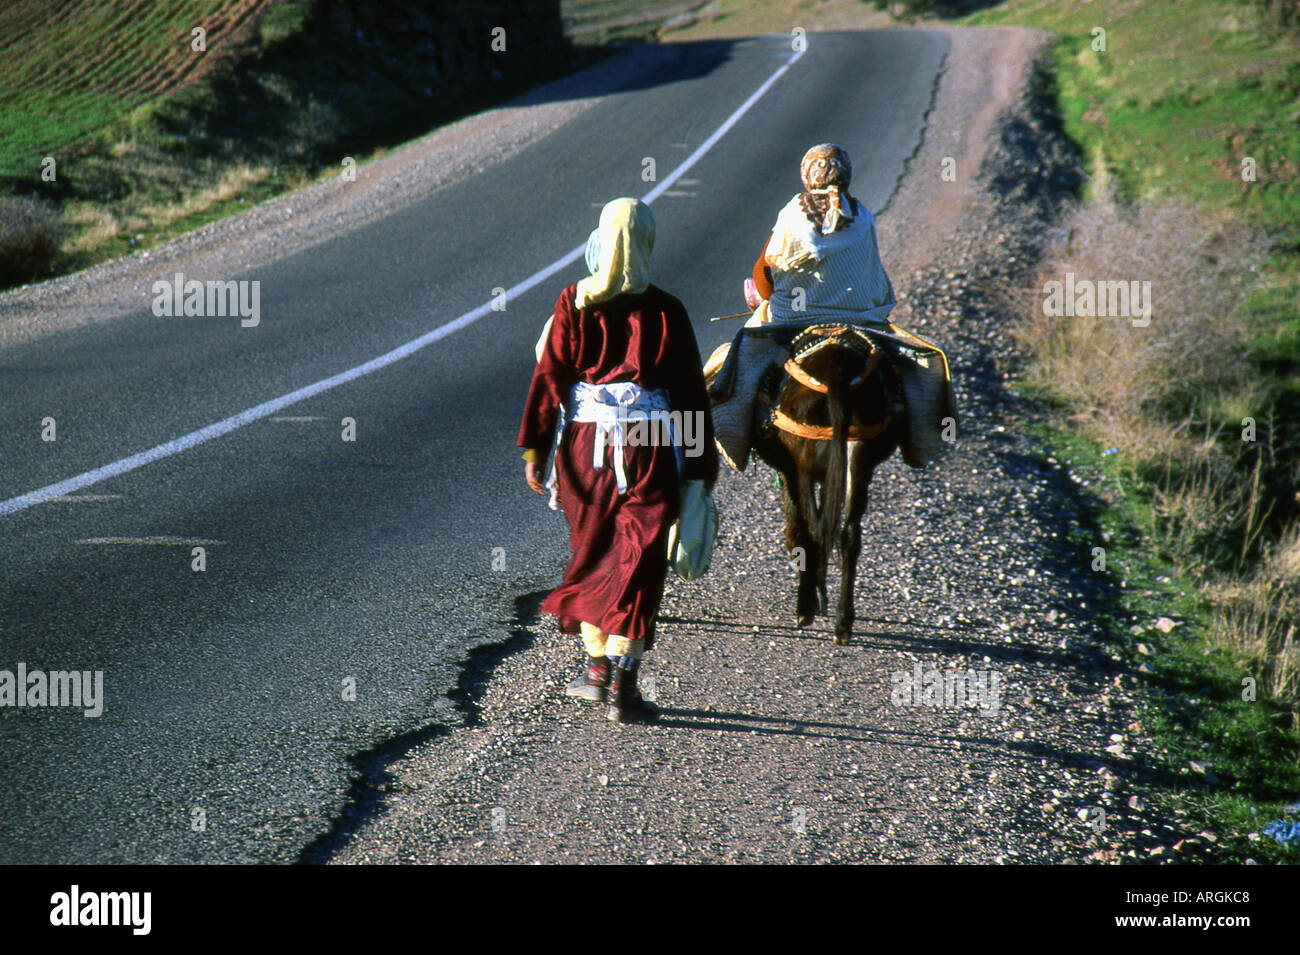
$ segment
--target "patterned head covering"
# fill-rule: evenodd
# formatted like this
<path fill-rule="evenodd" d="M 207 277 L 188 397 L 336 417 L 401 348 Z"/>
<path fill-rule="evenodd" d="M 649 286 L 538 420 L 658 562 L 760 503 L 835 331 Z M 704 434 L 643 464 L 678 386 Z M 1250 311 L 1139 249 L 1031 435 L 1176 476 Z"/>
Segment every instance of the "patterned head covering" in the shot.
<path fill-rule="evenodd" d="M 581 310 L 624 293 L 640 293 L 649 286 L 650 261 L 655 239 L 655 221 L 650 206 L 634 198 L 619 198 L 607 203 L 602 210 L 597 230 L 589 238 L 587 248 L 589 268 L 593 274 L 578 282 L 575 303 Z"/>
<path fill-rule="evenodd" d="M 851 198 L 847 191 L 851 178 L 852 168 L 847 152 L 837 144 L 823 143 L 813 147 L 806 152 L 800 164 L 801 178 L 806 191 L 800 195 L 800 204 L 805 214 L 821 233 L 827 234 L 842 228 L 853 218 Z"/>

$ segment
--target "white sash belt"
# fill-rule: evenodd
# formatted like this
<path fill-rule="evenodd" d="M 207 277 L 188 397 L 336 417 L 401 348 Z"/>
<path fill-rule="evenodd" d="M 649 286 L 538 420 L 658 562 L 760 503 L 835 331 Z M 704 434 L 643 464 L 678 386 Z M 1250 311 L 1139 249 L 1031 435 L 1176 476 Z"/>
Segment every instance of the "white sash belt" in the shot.
<path fill-rule="evenodd" d="M 612 453 L 615 476 L 619 495 L 627 491 L 627 479 L 624 464 L 624 450 L 627 444 L 629 423 L 645 422 L 642 428 L 651 428 L 656 435 L 666 433 L 675 455 L 679 476 L 684 463 L 684 449 L 673 426 L 667 392 L 662 389 L 648 390 L 631 381 L 599 385 L 579 381 L 573 387 L 566 405 L 567 414 L 556 438 L 556 450 L 564 427 L 569 422 L 597 424 L 593 446 L 593 468 L 603 468 L 607 448 Z M 551 508 L 558 509 L 553 455 L 547 486 L 551 492 Z"/>

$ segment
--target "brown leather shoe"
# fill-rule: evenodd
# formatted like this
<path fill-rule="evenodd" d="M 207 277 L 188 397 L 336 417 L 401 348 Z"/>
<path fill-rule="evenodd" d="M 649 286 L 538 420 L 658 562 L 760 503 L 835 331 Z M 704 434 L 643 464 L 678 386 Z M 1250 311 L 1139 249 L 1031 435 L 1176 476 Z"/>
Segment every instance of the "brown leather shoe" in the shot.
<path fill-rule="evenodd" d="M 620 723 L 652 723 L 658 720 L 659 710 L 655 705 L 645 700 L 637 688 L 637 669 L 625 669 L 615 664 L 612 668 L 612 678 L 608 694 L 609 705 L 606 716 L 609 721 Z"/>

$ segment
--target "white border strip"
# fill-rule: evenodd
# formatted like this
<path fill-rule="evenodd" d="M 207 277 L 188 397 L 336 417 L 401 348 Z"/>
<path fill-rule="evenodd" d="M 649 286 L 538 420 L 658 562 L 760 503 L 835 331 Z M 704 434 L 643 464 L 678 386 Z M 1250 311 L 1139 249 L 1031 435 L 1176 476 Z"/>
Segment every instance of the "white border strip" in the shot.
<path fill-rule="evenodd" d="M 297 403 L 384 368 L 472 324 L 493 310 L 491 300 L 419 337 L 365 363 L 258 405 L 215 423 L 144 451 L 51 485 L 0 502 L 0 515 L 14 513 L 88 487 L 189 449 L 271 415 Z M 661 182 L 642 197 L 642 202 L 651 203 L 669 189 L 711 149 L 806 51 L 806 45 L 793 54 L 685 160 Z M 584 255 L 585 243 L 549 265 L 508 289 L 504 296 L 509 300 L 525 293 Z"/>

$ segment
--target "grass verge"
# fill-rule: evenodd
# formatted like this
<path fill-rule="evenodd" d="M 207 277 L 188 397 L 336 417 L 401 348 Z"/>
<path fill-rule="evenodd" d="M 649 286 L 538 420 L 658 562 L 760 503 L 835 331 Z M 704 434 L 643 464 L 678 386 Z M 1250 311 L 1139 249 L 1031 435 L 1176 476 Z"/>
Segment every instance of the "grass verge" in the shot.
<path fill-rule="evenodd" d="M 1108 621 L 1148 689 L 1142 721 L 1154 740 L 1163 788 L 1205 828 L 1186 857 L 1214 861 L 1300 862 L 1300 853 L 1260 833 L 1271 819 L 1296 819 L 1300 787 L 1300 531 L 1300 187 L 1294 158 L 1300 154 L 1300 42 L 1270 29 L 1256 5 L 1187 0 L 1176 5 L 1136 0 L 1098 0 L 1088 5 L 1009 0 L 965 19 L 970 24 L 1023 24 L 1057 32 L 1052 58 L 1057 111 L 1092 172 L 1086 199 L 1066 218 L 1031 287 L 1007 292 L 1018 340 L 1029 359 L 1020 386 L 1045 404 L 1049 420 L 1038 435 L 1046 452 L 1087 471 L 1098 488 L 1097 538 L 1077 541 L 1081 547 L 1104 546 L 1111 570 L 1124 576 L 1124 613 Z M 1149 283 L 1150 321 L 1133 320 L 1111 300 L 1110 309 L 1066 314 L 1048 305 L 1049 283 L 1068 278 L 1096 283 Z"/>
<path fill-rule="evenodd" d="M 1139 719 L 1155 743 L 1146 775 L 1155 792 L 1182 816 L 1183 829 L 1209 834 L 1192 837 L 1176 851 L 1185 861 L 1300 863 L 1300 847 L 1287 847 L 1260 832 L 1272 820 L 1299 821 L 1300 766 L 1295 757 L 1300 739 L 1291 727 L 1292 712 L 1269 696 L 1258 660 L 1211 639 L 1215 610 L 1196 585 L 1150 549 L 1147 529 L 1153 516 L 1148 493 L 1125 460 L 1050 418 L 1033 426 L 1032 435 L 1044 457 L 1068 467 L 1074 477 L 1096 489 L 1092 510 L 1072 533 L 1073 543 L 1086 553 L 1098 543 L 1105 549 L 1105 571 L 1121 579 L 1119 605 L 1100 619 L 1113 632 L 1130 671 L 1144 687 Z"/>

